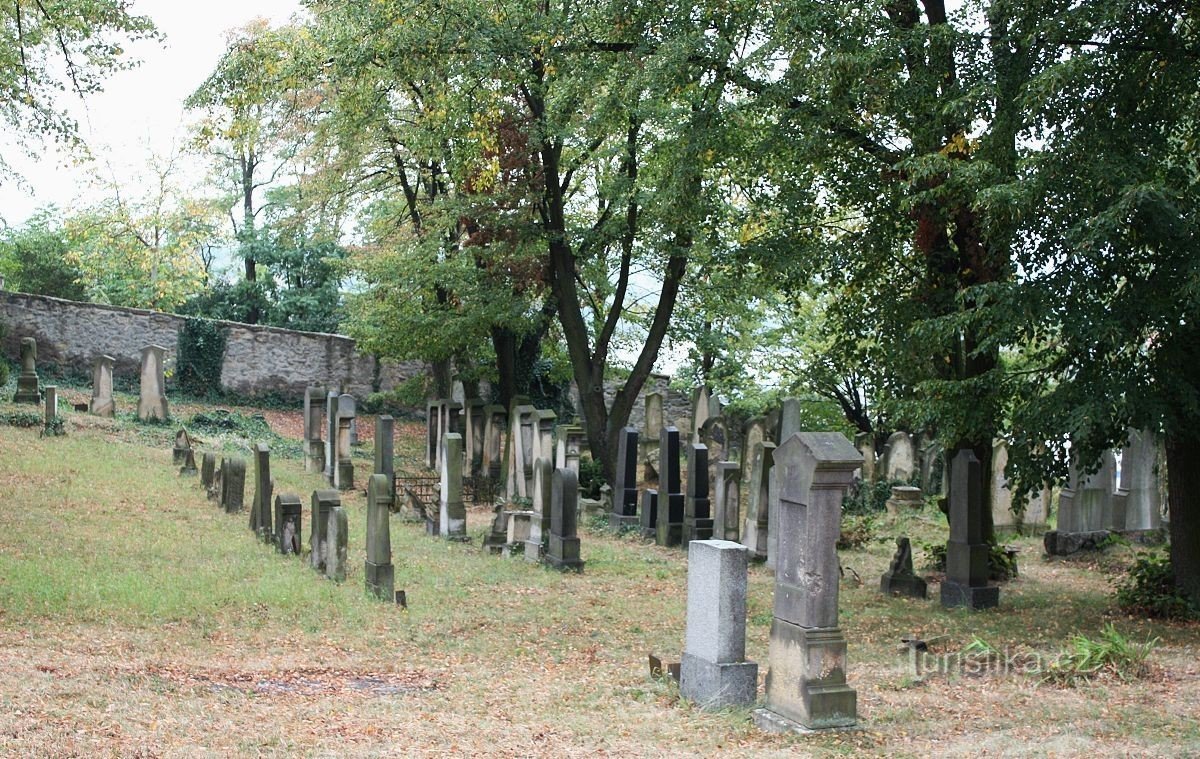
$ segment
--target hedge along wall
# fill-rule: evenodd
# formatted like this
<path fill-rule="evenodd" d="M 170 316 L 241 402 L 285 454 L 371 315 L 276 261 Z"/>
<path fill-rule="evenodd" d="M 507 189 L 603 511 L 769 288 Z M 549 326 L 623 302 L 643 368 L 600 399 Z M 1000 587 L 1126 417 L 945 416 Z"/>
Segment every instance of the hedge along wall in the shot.
<path fill-rule="evenodd" d="M 2 347 L 5 356 L 17 361 L 22 337 L 37 339 L 39 363 L 53 363 L 89 375 L 95 356 L 106 354 L 116 358 L 115 374 L 138 378 L 141 349 L 153 343 L 167 348 L 167 367 L 173 367 L 179 351 L 179 333 L 189 318 L 145 310 L 76 302 L 44 296 L 0 291 L 0 319 L 8 328 Z M 344 382 L 348 392 L 361 399 L 371 392 L 376 359 L 356 353 L 354 340 L 342 335 L 304 332 L 230 322 L 216 322 L 225 330 L 226 342 L 221 375 L 222 389 L 247 397 L 274 393 L 293 398 L 302 398 L 307 383 L 316 382 L 329 386 Z M 410 377 L 425 373 L 426 367 L 420 362 L 395 363 L 384 361 L 379 368 L 380 390 L 389 390 Z"/>

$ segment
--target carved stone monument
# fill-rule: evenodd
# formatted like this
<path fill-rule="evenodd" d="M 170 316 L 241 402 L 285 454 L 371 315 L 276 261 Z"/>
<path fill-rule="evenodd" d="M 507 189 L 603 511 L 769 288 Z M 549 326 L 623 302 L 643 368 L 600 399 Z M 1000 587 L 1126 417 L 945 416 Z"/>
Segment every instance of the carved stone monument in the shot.
<path fill-rule="evenodd" d="M 394 568 L 391 561 L 390 526 L 390 489 L 384 476 L 376 474 L 371 476 L 368 482 L 365 582 L 367 592 L 383 600 L 391 600 L 394 595 Z"/>
<path fill-rule="evenodd" d="M 747 559 L 745 547 L 735 542 L 719 540 L 694 540 L 688 544 L 688 578 L 686 642 L 680 668 L 680 694 L 708 711 L 752 704 L 756 701 L 758 665 L 745 659 L 746 600 L 747 594 Z"/>
<path fill-rule="evenodd" d="M 997 606 L 999 601 L 999 588 L 988 584 L 989 572 L 989 547 L 983 538 L 983 489 L 984 482 L 981 464 L 970 450 L 962 449 L 951 462 L 950 513 L 950 539 L 947 544 L 946 577 L 941 586 L 941 602 L 944 607 L 966 606 L 972 609 L 983 609 Z"/>
<path fill-rule="evenodd" d="M 93 365 L 93 387 L 89 410 L 92 414 L 105 417 L 113 417 L 115 413 L 115 407 L 113 395 L 113 368 L 115 360 L 112 356 L 102 355 L 97 357 Z"/>
<path fill-rule="evenodd" d="M 20 346 L 20 353 L 21 369 L 17 379 L 17 389 L 13 399 L 13 403 L 21 403 L 40 404 L 42 399 L 39 380 L 36 369 L 37 355 L 37 347 L 35 338 L 27 337 L 21 339 Z"/>
<path fill-rule="evenodd" d="M 466 540 L 466 512 L 463 497 L 463 437 L 456 433 L 448 433 L 443 442 L 443 460 L 441 466 L 439 509 L 439 533 L 442 537 L 452 540 Z"/>
<path fill-rule="evenodd" d="M 704 444 L 697 443 L 691 446 L 688 455 L 687 489 L 685 496 L 682 541 L 684 546 L 694 540 L 708 540 L 713 536 L 714 522 L 711 515 L 709 495 L 709 470 L 707 458 L 708 450 Z"/>
<path fill-rule="evenodd" d="M 616 467 L 615 471 L 616 479 L 609 525 L 612 530 L 620 530 L 635 526 L 637 522 L 637 507 L 638 431 L 632 427 L 625 427 L 619 435 Z"/>
<path fill-rule="evenodd" d="M 669 425 L 660 433 L 660 459 L 661 464 L 656 543 L 660 546 L 678 546 L 682 542 L 685 500 L 682 485 L 680 466 L 681 443 L 679 429 Z"/>
<path fill-rule="evenodd" d="M 333 508 L 341 506 L 340 495 L 337 490 L 317 490 L 312 493 L 310 519 L 311 528 L 310 537 L 310 554 L 309 558 L 310 566 L 315 570 L 323 574 L 326 568 L 327 530 L 329 516 Z"/>
<path fill-rule="evenodd" d="M 294 494 L 281 494 L 275 497 L 274 510 L 274 522 L 276 526 L 276 537 L 275 544 L 277 552 L 284 555 L 299 555 L 301 551 L 302 519 L 303 505 L 300 497 Z"/>
<path fill-rule="evenodd" d="M 579 492 L 577 475 L 571 470 L 564 467 L 554 470 L 551 479 L 551 512 L 549 534 L 546 555 L 546 563 L 555 569 L 582 572 L 584 565 L 580 552 L 580 542 L 577 533 L 578 494 Z"/>
<path fill-rule="evenodd" d="M 914 573 L 911 547 L 909 537 L 898 537 L 897 542 L 897 548 L 887 572 L 881 577 L 880 590 L 886 595 L 898 595 L 922 599 L 927 598 L 927 583 Z"/>
<path fill-rule="evenodd" d="M 140 390 L 138 408 L 138 418 L 142 421 L 153 419 L 164 421 L 169 420 L 169 409 L 165 389 L 164 364 L 166 349 L 155 344 L 142 349 L 141 357 Z"/>

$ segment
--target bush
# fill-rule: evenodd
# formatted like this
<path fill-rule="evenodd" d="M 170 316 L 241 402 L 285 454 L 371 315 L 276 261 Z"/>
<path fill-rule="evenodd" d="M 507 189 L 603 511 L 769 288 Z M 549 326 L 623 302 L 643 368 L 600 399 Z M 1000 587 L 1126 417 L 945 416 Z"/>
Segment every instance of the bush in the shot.
<path fill-rule="evenodd" d="M 4 414 L 0 414 L 0 424 L 21 428 L 34 428 L 42 426 L 44 422 L 42 414 L 36 411 L 13 411 Z"/>
<path fill-rule="evenodd" d="M 215 322 L 205 319 L 187 318 L 180 330 L 178 341 L 177 382 L 184 392 L 197 397 L 215 397 L 220 394 L 223 363 L 226 345 L 226 328 Z"/>
<path fill-rule="evenodd" d="M 193 415 L 186 426 L 193 430 L 202 430 L 212 432 L 239 432 L 251 437 L 265 437 L 272 434 L 269 425 L 261 415 L 248 416 L 223 410 L 217 410 L 213 412 L 203 412 Z"/>
<path fill-rule="evenodd" d="M 1148 671 L 1146 660 L 1159 641 L 1157 637 L 1140 644 L 1134 643 L 1119 633 L 1110 622 L 1096 639 L 1090 639 L 1082 635 L 1075 635 L 1064 650 L 1042 670 L 1042 681 L 1071 686 L 1081 681 L 1088 681 L 1102 674 L 1111 674 L 1125 681 L 1143 677 Z"/>
<path fill-rule="evenodd" d="M 605 483 L 600 463 L 590 458 L 581 458 L 579 464 L 579 485 L 581 497 L 593 500 L 599 499 L 601 488 Z"/>
<path fill-rule="evenodd" d="M 1126 576 L 1117 583 L 1116 600 L 1119 607 L 1126 612 L 1158 618 L 1171 619 L 1192 619 L 1200 617 L 1200 609 L 1177 587 L 1169 558 L 1153 550 L 1138 555 Z"/>
<path fill-rule="evenodd" d="M 874 482 L 859 481 L 843 501 L 843 513 L 853 515 L 863 515 L 881 513 L 886 509 L 886 502 L 890 496 L 891 484 L 884 480 L 878 480 Z"/>
<path fill-rule="evenodd" d="M 362 413 L 369 414 L 389 413 L 395 416 L 407 418 L 425 410 L 427 394 L 430 386 L 430 378 L 423 373 L 402 382 L 390 391 L 371 393 L 365 398 L 360 406 Z"/>
<path fill-rule="evenodd" d="M 989 551 L 989 580 L 1003 582 L 1017 576 L 1017 564 L 1015 556 L 1010 555 L 1006 546 L 992 544 Z M 917 545 L 926 555 L 925 568 L 931 571 L 940 572 L 946 572 L 946 563 L 947 543 L 926 543 L 922 542 Z"/>
<path fill-rule="evenodd" d="M 837 549 L 852 549 L 860 547 L 872 540 L 876 533 L 876 516 L 868 514 L 869 515 L 851 515 L 843 518 L 839 537 L 837 544 Z"/>

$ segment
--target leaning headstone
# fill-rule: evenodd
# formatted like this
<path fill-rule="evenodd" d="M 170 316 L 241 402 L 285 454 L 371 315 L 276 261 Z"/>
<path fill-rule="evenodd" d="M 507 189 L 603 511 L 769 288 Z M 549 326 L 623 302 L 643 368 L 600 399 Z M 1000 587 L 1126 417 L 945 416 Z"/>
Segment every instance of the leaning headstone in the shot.
<path fill-rule="evenodd" d="M 708 451 L 705 445 L 697 443 L 692 446 L 688 454 L 687 490 L 685 496 L 682 542 L 685 546 L 693 540 L 708 540 L 713 536 L 714 522 L 711 515 L 709 495 L 709 470 L 707 458 Z"/>
<path fill-rule="evenodd" d="M 463 497 L 463 437 L 456 433 L 448 433 L 443 441 L 442 448 L 444 453 L 441 465 L 441 471 L 439 509 L 439 533 L 442 537 L 452 540 L 465 540 L 467 536 L 466 527 L 466 512 Z"/>
<path fill-rule="evenodd" d="M 1129 430 L 1129 443 L 1123 450 L 1121 462 L 1121 487 L 1128 492 L 1124 530 L 1139 532 L 1159 529 L 1162 525 L 1161 521 L 1162 505 L 1160 498 L 1162 487 L 1162 463 L 1159 459 L 1157 437 L 1152 430 Z"/>
<path fill-rule="evenodd" d="M 21 403 L 40 404 L 42 399 L 38 375 L 36 370 L 37 352 L 36 339 L 31 337 L 21 338 L 20 347 L 21 370 L 18 376 L 16 392 L 13 399 L 13 403 Z"/>
<path fill-rule="evenodd" d="M 680 433 L 677 428 L 670 426 L 663 429 L 660 435 L 661 446 L 660 453 L 661 467 L 656 541 L 659 546 L 678 546 L 682 541 L 685 500 L 680 469 Z"/>
<path fill-rule="evenodd" d="M 641 492 L 641 506 L 639 514 L 641 536 L 646 539 L 657 540 L 658 500 L 658 489 L 646 489 Z"/>
<path fill-rule="evenodd" d="M 211 490 L 215 476 L 216 462 L 216 454 L 211 452 L 207 452 L 203 454 L 200 472 L 200 482 L 206 493 Z"/>
<path fill-rule="evenodd" d="M 769 530 L 774 529 L 769 526 L 770 483 L 771 471 L 774 466 L 775 443 L 765 441 L 756 444 L 752 452 L 752 464 L 750 468 L 750 480 L 747 484 L 749 498 L 742 535 L 742 544 L 746 546 L 752 560 L 765 561 L 769 554 Z"/>
<path fill-rule="evenodd" d="M 892 434 L 886 441 L 884 461 L 884 475 L 889 482 L 895 481 L 908 482 L 912 477 L 915 470 L 916 462 L 915 450 L 911 437 L 905 432 L 899 431 Z"/>
<path fill-rule="evenodd" d="M 551 513 L 546 556 L 546 562 L 551 566 L 560 570 L 582 571 L 585 563 L 581 560 L 580 543 L 577 533 L 578 494 L 579 490 L 577 475 L 571 470 L 564 467 L 554 470 L 551 479 L 550 509 Z"/>
<path fill-rule="evenodd" d="M 351 423 L 356 417 L 356 406 L 355 399 L 350 394 L 343 394 L 337 398 L 337 464 L 334 485 L 338 490 L 346 491 L 354 489 L 354 470 L 352 458 Z"/>
<path fill-rule="evenodd" d="M 337 583 L 345 582 L 346 574 L 346 568 L 348 556 L 348 521 L 346 509 L 340 505 L 331 509 L 326 530 L 326 543 L 325 574 L 327 578 Z"/>
<path fill-rule="evenodd" d="M 997 606 L 999 601 L 999 588 L 988 584 L 989 574 L 989 547 L 983 538 L 983 488 L 984 482 L 981 464 L 970 450 L 962 449 L 951 462 L 950 514 L 950 539 L 947 544 L 946 577 L 941 586 L 941 604 L 947 608 L 963 606 L 973 609 L 983 609 Z"/>
<path fill-rule="evenodd" d="M 680 669 L 680 694 L 707 711 L 754 704 L 757 693 L 757 663 L 745 660 L 746 603 L 747 595 L 747 559 L 745 547 L 735 542 L 720 540 L 694 540 L 688 544 L 688 583 L 685 646 Z"/>
<path fill-rule="evenodd" d="M 93 388 L 89 409 L 92 414 L 105 417 L 112 417 L 115 413 L 115 407 L 113 395 L 113 368 L 115 360 L 112 356 L 102 355 L 97 357 L 93 365 Z"/>
<path fill-rule="evenodd" d="M 195 460 L 193 449 L 189 448 L 186 453 L 185 459 L 180 471 L 180 476 L 195 476 L 198 472 Z"/>
<path fill-rule="evenodd" d="M 880 590 L 886 595 L 900 595 L 908 597 L 924 599 L 927 597 L 927 583 L 914 573 L 911 545 L 908 537 L 899 537 L 897 541 L 897 548 L 887 572 L 881 577 Z"/>
<path fill-rule="evenodd" d="M 274 510 L 274 523 L 276 527 L 275 545 L 278 553 L 285 555 L 299 555 L 301 551 L 302 519 L 303 505 L 299 496 L 292 494 L 280 494 L 275 497 Z"/>
<path fill-rule="evenodd" d="M 222 490 L 223 496 L 222 505 L 227 513 L 238 513 L 244 508 L 244 497 L 246 470 L 246 461 L 240 457 L 235 457 L 226 461 L 222 477 Z"/>
<path fill-rule="evenodd" d="M 391 561 L 390 526 L 390 501 L 388 484 L 384 476 L 376 474 L 371 476 L 368 482 L 365 581 L 367 592 L 383 600 L 391 600 L 394 595 L 394 568 Z M 461 446 L 461 436 L 454 436 L 458 438 Z M 459 458 L 461 462 L 461 448 Z"/>
<path fill-rule="evenodd" d="M 634 526 L 637 521 L 637 479 L 638 431 L 632 427 L 625 427 L 619 434 L 615 473 L 616 477 L 613 495 L 613 509 L 610 515 L 609 527 L 615 531 Z"/>
<path fill-rule="evenodd" d="M 715 539 L 738 541 L 741 533 L 740 496 L 740 464 L 730 461 L 723 461 L 717 463 L 714 496 L 713 516 L 714 522 L 714 535 Z"/>
<path fill-rule="evenodd" d="M 173 450 L 173 463 L 177 465 L 182 464 L 186 457 L 188 451 L 192 449 L 192 443 L 186 429 L 182 428 L 176 432 Z"/>
<path fill-rule="evenodd" d="M 842 500 L 863 460 L 856 448 L 840 433 L 801 432 L 790 437 L 774 453 L 780 492 L 779 524 L 771 527 L 779 533 L 774 602 L 774 617 L 771 629 L 765 708 L 755 711 L 755 722 L 764 729 L 779 731 L 849 727 L 856 723 L 856 693 L 846 682 L 847 645 L 838 623 L 839 564 L 836 549 L 840 528 Z"/>
<path fill-rule="evenodd" d="M 341 506 L 340 493 L 335 490 L 317 490 L 312 493 L 310 519 L 311 528 L 310 537 L 310 567 L 319 572 L 324 573 L 326 566 L 327 538 L 327 528 L 329 516 L 333 508 Z"/>
<path fill-rule="evenodd" d="M 271 543 L 274 538 L 272 526 L 272 493 L 273 485 L 270 474 L 270 456 L 268 444 L 260 443 L 255 445 L 254 454 L 254 466 L 255 492 L 250 515 L 250 529 L 264 542 Z"/>
<path fill-rule="evenodd" d="M 164 364 L 166 349 L 155 344 L 142 349 L 140 379 L 140 390 L 138 406 L 138 417 L 142 422 L 153 418 L 165 422 L 169 417 L 169 411 L 165 388 Z"/>
<path fill-rule="evenodd" d="M 384 475 L 389 483 L 389 494 L 393 507 L 395 503 L 394 482 L 394 418 L 389 415 L 381 415 L 376 418 L 374 445 L 374 464 L 373 473 Z"/>
<path fill-rule="evenodd" d="M 315 473 L 324 471 L 325 465 L 325 450 L 322 438 L 323 416 L 323 404 L 327 394 L 321 385 L 311 384 L 306 387 L 304 401 L 304 464 L 306 472 Z"/>
<path fill-rule="evenodd" d="M 553 465 L 548 459 L 539 458 L 534 461 L 534 479 L 530 511 L 534 512 L 531 518 L 530 531 L 524 552 L 527 561 L 538 562 L 543 558 L 550 533 Z"/>

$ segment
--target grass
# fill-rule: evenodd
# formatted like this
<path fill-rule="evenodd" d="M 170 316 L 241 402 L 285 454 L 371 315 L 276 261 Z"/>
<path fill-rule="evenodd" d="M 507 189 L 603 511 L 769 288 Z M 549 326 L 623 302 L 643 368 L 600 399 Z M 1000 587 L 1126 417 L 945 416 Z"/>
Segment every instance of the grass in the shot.
<path fill-rule="evenodd" d="M 611 534 L 583 519 L 584 575 L 564 575 L 524 562 L 485 555 L 478 549 L 491 512 L 474 508 L 467 519 L 474 542 L 464 545 L 427 538 L 420 526 L 392 521 L 396 587 L 407 591 L 409 610 L 371 600 L 362 592 L 366 501 L 360 491 L 346 494 L 351 529 L 348 579 L 339 587 L 253 540 L 246 514 L 226 515 L 205 499 L 195 478 L 180 478 L 169 460 L 174 428 L 68 414 L 66 437 L 40 438 L 36 429 L 0 428 L 0 733 L 2 755 L 154 756 L 597 755 L 957 755 L 989 752 L 1172 756 L 1200 750 L 1197 625 L 1124 618 L 1112 605 L 1110 579 L 1133 555 L 1117 545 L 1101 562 L 1042 560 L 1035 538 L 1021 538 L 1021 578 L 1003 587 L 1000 609 L 985 612 L 943 611 L 936 602 L 886 598 L 875 587 L 900 533 L 929 542 L 945 536 L 945 520 L 933 510 L 879 519 L 877 537 L 840 554 L 849 579 L 842 581 L 840 622 L 849 643 L 849 678 L 858 693 L 862 730 L 804 737 L 765 735 L 753 728 L 746 709 L 708 715 L 679 700 L 673 684 L 648 677 L 648 651 L 677 662 L 685 631 L 686 555 Z M 998 651 L 1053 655 L 1077 635 L 1095 639 L 1110 623 L 1127 641 L 1159 637 L 1149 677 L 1101 679 L 1060 690 L 1019 674 L 946 672 L 914 681 L 898 640 L 911 635 L 930 641 L 935 652 L 960 651 L 975 639 Z M 747 652 L 766 675 L 773 577 L 755 565 L 749 582 Z M 289 451 L 271 458 L 276 491 L 309 495 L 323 480 L 307 473 Z M 206 450 L 242 450 L 244 431 L 202 432 Z M 398 456 L 419 459 L 422 429 L 399 424 Z M 356 482 L 365 483 L 370 459 L 356 458 Z M 179 403 L 181 418 L 203 409 Z"/>

